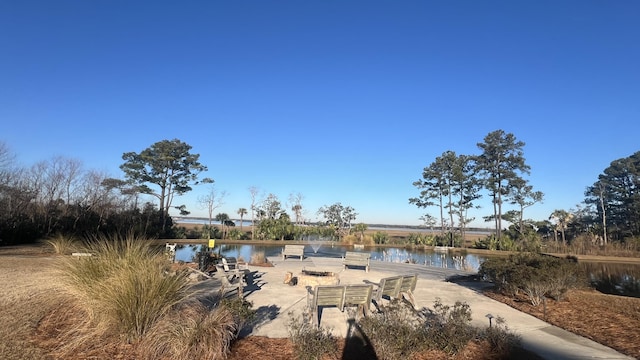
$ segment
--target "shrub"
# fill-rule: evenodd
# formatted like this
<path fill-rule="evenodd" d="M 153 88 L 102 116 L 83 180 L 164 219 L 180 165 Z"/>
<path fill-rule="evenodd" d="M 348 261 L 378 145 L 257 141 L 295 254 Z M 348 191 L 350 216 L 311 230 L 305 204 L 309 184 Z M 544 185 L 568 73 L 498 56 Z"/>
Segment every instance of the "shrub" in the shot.
<path fill-rule="evenodd" d="M 377 232 L 373 234 L 373 240 L 375 243 L 376 244 L 386 244 L 388 241 L 388 234 L 385 232 L 377 231 Z"/>
<path fill-rule="evenodd" d="M 159 248 L 151 248 L 148 240 L 129 235 L 125 237 L 94 237 L 84 250 L 96 255 L 91 257 L 80 259 L 65 259 L 60 268 L 69 293 L 76 299 L 78 304 L 88 314 L 84 331 L 88 338 L 110 332 L 119 333 L 130 341 L 139 338 L 173 306 L 184 299 L 189 295 L 185 272 L 168 272 L 169 264 Z"/>
<path fill-rule="evenodd" d="M 395 300 L 386 305 L 380 307 L 380 312 L 372 314 L 360 320 L 360 326 L 364 334 L 366 334 L 373 345 L 377 355 L 381 360 L 407 358 L 412 354 L 416 353 L 425 348 L 426 335 L 424 324 L 425 317 L 420 313 L 415 311 L 403 301 Z"/>
<path fill-rule="evenodd" d="M 389 359 L 408 358 L 415 354 L 428 349 L 443 351 L 449 354 L 453 354 L 464 348 L 469 341 L 474 338 L 477 332 L 470 324 L 471 314 L 469 304 L 457 302 L 451 307 L 442 304 L 439 299 L 435 302 L 433 310 L 424 309 L 420 311 L 416 311 L 404 301 L 396 300 L 391 301 L 388 305 L 380 307 L 380 312 L 362 319 L 360 325 L 363 333 L 367 335 L 380 359 Z"/>
<path fill-rule="evenodd" d="M 497 290 L 514 296 L 523 291 L 534 306 L 540 304 L 545 296 L 551 297 L 557 300 L 561 300 L 569 289 L 580 286 L 584 282 L 585 277 L 578 267 L 575 259 L 563 259 L 547 255 L 528 253 L 520 253 L 504 258 L 494 258 L 485 260 L 480 267 L 478 274 L 485 279 L 494 283 Z"/>
<path fill-rule="evenodd" d="M 251 320 L 255 317 L 256 311 L 252 309 L 252 303 L 243 299 L 243 298 L 234 297 L 232 298 L 224 298 L 220 301 L 219 306 L 226 308 L 230 311 L 235 320 L 238 330 L 242 329 L 245 323 Z"/>
<path fill-rule="evenodd" d="M 338 351 L 337 339 L 331 333 L 331 329 L 327 329 L 315 326 L 309 322 L 304 321 L 294 317 L 292 313 L 289 313 L 289 320 L 288 327 L 289 337 L 293 344 L 295 359 L 304 360 L 313 360 L 320 359 L 326 356 L 337 359 Z"/>
<path fill-rule="evenodd" d="M 410 244 L 415 245 L 422 245 L 431 246 L 435 245 L 436 241 L 435 237 L 433 235 L 424 233 L 412 233 L 408 235 L 407 240 Z"/>
<path fill-rule="evenodd" d="M 233 240 L 247 240 L 249 237 L 247 233 L 238 229 L 235 229 L 235 228 L 228 231 L 227 238 Z"/>
<path fill-rule="evenodd" d="M 349 234 L 344 236 L 343 235 L 342 242 L 345 244 L 351 245 L 357 243 L 359 243 L 359 237 L 354 234 Z"/>
<path fill-rule="evenodd" d="M 478 337 L 481 340 L 487 340 L 496 358 L 503 359 L 512 358 L 512 354 L 521 347 L 521 337 L 511 332 L 505 324 L 505 320 L 501 317 L 496 317 L 494 321 L 494 325 L 486 328 L 479 332 Z"/>
<path fill-rule="evenodd" d="M 440 299 L 436 299 L 433 311 L 426 324 L 426 338 L 429 348 L 443 351 L 449 354 L 455 354 L 467 344 L 476 334 L 476 330 L 470 325 L 471 319 L 471 311 L 469 305 L 465 303 L 457 301 L 452 307 L 441 303 Z"/>

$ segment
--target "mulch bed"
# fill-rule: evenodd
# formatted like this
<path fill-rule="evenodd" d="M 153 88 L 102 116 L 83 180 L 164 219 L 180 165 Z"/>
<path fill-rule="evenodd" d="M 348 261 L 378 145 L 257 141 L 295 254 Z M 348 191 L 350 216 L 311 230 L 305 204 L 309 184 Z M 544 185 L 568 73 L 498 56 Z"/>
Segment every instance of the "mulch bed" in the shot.
<path fill-rule="evenodd" d="M 489 297 L 564 329 L 610 347 L 622 353 L 640 359 L 640 299 L 620 296 L 603 294 L 594 290 L 581 290 L 570 290 L 564 300 L 558 301 L 547 299 L 545 305 L 534 306 L 523 296 L 514 298 L 486 290 L 484 294 Z"/>

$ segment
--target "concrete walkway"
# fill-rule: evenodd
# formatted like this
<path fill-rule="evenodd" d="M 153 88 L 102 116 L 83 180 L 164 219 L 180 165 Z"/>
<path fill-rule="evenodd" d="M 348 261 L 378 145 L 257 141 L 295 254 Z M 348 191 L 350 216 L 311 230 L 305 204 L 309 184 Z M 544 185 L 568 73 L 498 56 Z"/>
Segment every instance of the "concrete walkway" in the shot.
<path fill-rule="evenodd" d="M 418 273 L 418 284 L 414 294 L 417 308 L 431 308 L 438 297 L 444 305 L 452 305 L 457 301 L 465 302 L 470 305 L 473 325 L 485 327 L 489 325 L 487 314 L 503 318 L 510 330 L 521 336 L 523 347 L 547 359 L 633 359 L 612 349 L 561 329 L 485 296 L 472 288 L 444 281 L 446 277 L 455 274 L 470 274 L 460 271 L 417 265 L 372 261 L 370 272 L 365 272 L 363 268 L 351 268 L 344 270 L 339 258 L 308 257 L 301 261 L 296 258 L 288 258 L 284 261 L 279 257 L 273 257 L 268 259 L 275 267 L 260 267 L 252 266 L 244 292 L 245 298 L 253 303 L 253 308 L 257 310 L 257 320 L 248 335 L 281 338 L 288 337 L 287 326 L 291 315 L 300 319 L 306 306 L 307 298 L 307 289 L 302 286 L 292 286 L 283 283 L 286 273 L 291 272 L 295 275 L 305 268 L 339 273 L 340 284 L 361 284 L 366 280 L 377 283 L 383 277 Z M 324 328 L 331 328 L 335 335 L 345 337 L 348 330 L 349 311 L 340 312 L 337 308 L 325 308 L 322 313 L 321 324 Z"/>

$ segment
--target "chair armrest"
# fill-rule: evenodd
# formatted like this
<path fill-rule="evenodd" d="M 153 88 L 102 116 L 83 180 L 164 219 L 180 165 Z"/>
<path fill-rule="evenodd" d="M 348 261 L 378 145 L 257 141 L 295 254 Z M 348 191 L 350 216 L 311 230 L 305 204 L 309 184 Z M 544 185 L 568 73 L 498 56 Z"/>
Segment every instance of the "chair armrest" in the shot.
<path fill-rule="evenodd" d="M 363 280 L 364 283 L 367 284 L 373 285 L 377 287 L 381 286 L 379 285 L 381 284 L 377 283 L 367 280 Z"/>

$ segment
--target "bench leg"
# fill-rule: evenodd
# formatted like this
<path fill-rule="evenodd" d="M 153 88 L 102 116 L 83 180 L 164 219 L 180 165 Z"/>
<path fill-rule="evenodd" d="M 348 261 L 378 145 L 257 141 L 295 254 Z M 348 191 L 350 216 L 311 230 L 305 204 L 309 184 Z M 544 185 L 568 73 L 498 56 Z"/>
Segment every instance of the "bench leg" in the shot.
<path fill-rule="evenodd" d="M 415 300 L 413 295 L 411 291 L 407 292 L 403 292 L 400 297 L 404 297 L 406 301 L 407 301 L 411 304 L 414 309 L 415 307 Z"/>

